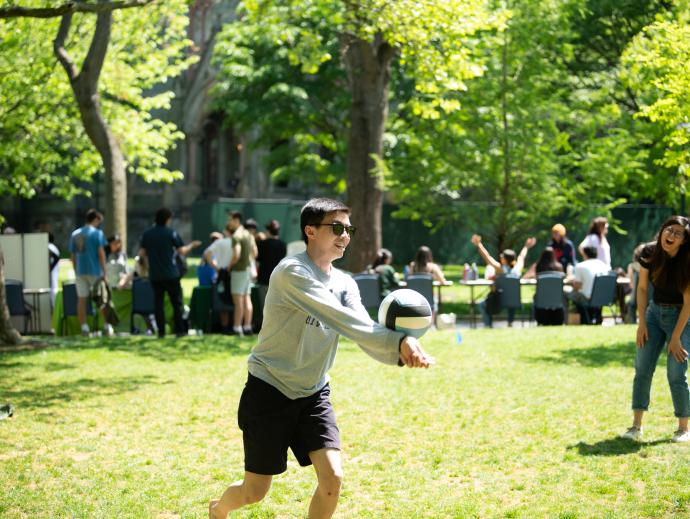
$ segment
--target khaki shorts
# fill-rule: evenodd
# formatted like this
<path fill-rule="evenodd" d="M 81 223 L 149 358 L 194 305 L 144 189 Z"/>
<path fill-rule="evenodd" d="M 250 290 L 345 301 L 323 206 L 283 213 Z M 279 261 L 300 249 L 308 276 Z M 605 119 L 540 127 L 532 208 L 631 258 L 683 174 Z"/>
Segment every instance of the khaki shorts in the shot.
<path fill-rule="evenodd" d="M 250 269 L 239 271 L 231 271 L 231 293 L 237 295 L 245 295 L 250 294 L 251 290 L 250 275 Z"/>
<path fill-rule="evenodd" d="M 90 275 L 76 275 L 76 284 L 77 296 L 80 298 L 86 298 L 90 297 L 91 289 L 102 276 Z"/>

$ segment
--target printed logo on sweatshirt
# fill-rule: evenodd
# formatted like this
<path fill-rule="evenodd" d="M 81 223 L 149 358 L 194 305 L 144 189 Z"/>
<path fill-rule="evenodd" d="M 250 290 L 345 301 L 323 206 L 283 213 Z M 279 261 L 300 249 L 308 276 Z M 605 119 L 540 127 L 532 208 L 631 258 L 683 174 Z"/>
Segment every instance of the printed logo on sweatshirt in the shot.
<path fill-rule="evenodd" d="M 316 328 L 321 328 L 325 330 L 326 330 L 330 329 L 319 321 L 319 320 L 312 316 L 307 316 L 305 323 L 308 325 L 318 327 Z"/>

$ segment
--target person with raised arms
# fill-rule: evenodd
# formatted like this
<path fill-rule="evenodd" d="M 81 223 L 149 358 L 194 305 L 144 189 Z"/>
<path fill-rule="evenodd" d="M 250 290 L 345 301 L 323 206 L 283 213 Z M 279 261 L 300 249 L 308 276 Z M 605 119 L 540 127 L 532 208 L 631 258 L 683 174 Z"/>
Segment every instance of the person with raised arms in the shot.
<path fill-rule="evenodd" d="M 387 364 L 426 368 L 433 362 L 416 339 L 373 322 L 362 305 L 356 282 L 347 274 L 335 268 L 331 262 L 342 257 L 356 229 L 350 224 L 350 209 L 339 201 L 318 197 L 307 202 L 301 211 L 300 224 L 307 251 L 283 259 L 272 273 L 266 298 L 263 326 L 248 362 L 249 375 L 239 403 L 238 424 L 243 433 L 245 478 L 228 486 L 220 499 L 209 502 L 209 517 L 213 519 L 225 518 L 230 511 L 263 499 L 269 491 L 273 477 L 287 469 L 287 452 L 289 447 L 301 466 L 313 465 L 317 476 L 317 486 L 310 503 L 308 514 L 309 519 L 331 518 L 337 505 L 343 478 L 339 433 L 330 399 L 328 372 L 334 362 L 340 334 L 352 340 L 374 359 Z"/>

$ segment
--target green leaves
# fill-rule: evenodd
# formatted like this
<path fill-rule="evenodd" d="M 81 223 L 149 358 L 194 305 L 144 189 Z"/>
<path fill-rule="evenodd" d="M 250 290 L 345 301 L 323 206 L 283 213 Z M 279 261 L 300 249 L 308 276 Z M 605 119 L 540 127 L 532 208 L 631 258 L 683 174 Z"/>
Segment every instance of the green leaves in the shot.
<path fill-rule="evenodd" d="M 69 198 L 83 191 L 96 173 L 102 170 L 101 160 L 85 134 L 67 78 L 54 57 L 52 45 L 58 29 L 59 19 L 18 19 L 0 21 L 0 193 L 31 198 L 40 190 L 49 189 L 53 194 Z M 99 87 L 100 100 L 105 117 L 123 147 L 129 173 L 141 175 L 148 181 L 171 181 L 182 178 L 181 172 L 168 171 L 166 154 L 182 136 L 174 125 L 159 118 L 169 107 L 173 96 L 167 80 L 178 75 L 197 59 L 186 51 L 190 43 L 186 38 L 187 6 L 185 0 L 169 0 L 141 8 L 115 12 L 110 44 Z M 95 15 L 75 15 L 67 46 L 78 67 L 84 58 L 95 26 Z"/>

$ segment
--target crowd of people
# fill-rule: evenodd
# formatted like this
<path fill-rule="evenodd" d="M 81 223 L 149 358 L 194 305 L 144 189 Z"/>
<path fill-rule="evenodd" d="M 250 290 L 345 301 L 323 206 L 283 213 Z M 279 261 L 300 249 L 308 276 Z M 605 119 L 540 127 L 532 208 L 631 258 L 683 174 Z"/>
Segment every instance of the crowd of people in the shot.
<path fill-rule="evenodd" d="M 77 316 L 83 334 L 88 336 L 92 332 L 86 316 L 88 302 L 98 284 L 103 282 L 106 290 L 131 288 L 135 278 L 147 278 L 153 287 L 155 312 L 147 320 L 148 333 L 155 333 L 160 337 L 165 337 L 165 295 L 169 299 L 173 312 L 173 332 L 178 336 L 186 335 L 185 310 L 183 304 L 181 280 L 187 269 L 186 258 L 192 250 L 202 245 L 198 239 L 186 244 L 171 226 L 173 214 L 168 208 L 161 208 L 155 213 L 154 224 L 141 234 L 138 253 L 134 260 L 134 267 L 130 268 L 121 238 L 116 234 L 106 239 L 100 227 L 105 217 L 94 208 L 87 211 L 84 224 L 73 232 L 68 243 L 75 274 L 78 301 Z M 214 287 L 219 297 L 233 313 L 226 310 L 219 311 L 220 331 L 227 334 L 250 335 L 254 333 L 251 288 L 253 284 L 257 285 L 259 301 L 263 307 L 271 272 L 286 254 L 286 244 L 280 237 L 280 224 L 276 219 L 266 223 L 266 232 L 257 232 L 257 223 L 252 218 L 243 223 L 243 215 L 236 211 L 230 211 L 222 233 L 215 231 L 210 234 L 210 244 L 203 252 L 197 271 L 199 285 Z M 104 333 L 110 335 L 114 334 L 112 312 L 103 307 Z"/>

